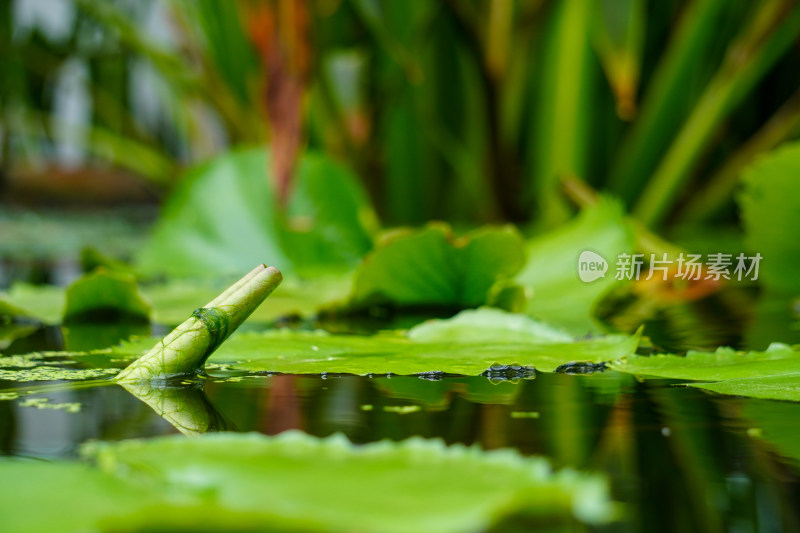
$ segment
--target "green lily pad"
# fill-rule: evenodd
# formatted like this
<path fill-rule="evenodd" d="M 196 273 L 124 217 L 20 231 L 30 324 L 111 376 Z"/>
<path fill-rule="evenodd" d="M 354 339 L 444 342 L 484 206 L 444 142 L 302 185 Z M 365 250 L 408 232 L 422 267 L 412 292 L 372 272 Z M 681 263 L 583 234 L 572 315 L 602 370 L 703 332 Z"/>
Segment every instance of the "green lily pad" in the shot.
<path fill-rule="evenodd" d="M 148 322 L 151 309 L 149 304 L 140 293 L 134 276 L 123 272 L 109 271 L 101 268 L 96 271 L 85 275 L 69 286 L 66 292 L 66 300 L 63 316 L 64 323 L 75 322 L 106 322 L 115 320 L 122 321 L 126 320 Z"/>
<path fill-rule="evenodd" d="M 601 299 L 622 282 L 615 279 L 615 265 L 618 254 L 631 253 L 633 246 L 633 232 L 626 221 L 621 206 L 616 202 L 605 199 L 595 206 L 584 209 L 578 218 L 561 229 L 530 241 L 527 246 L 528 262 L 515 278 L 516 282 L 532 291 L 532 295 L 527 304 L 526 312 L 549 323 L 566 328 L 571 333 L 578 335 L 601 330 L 593 315 L 595 307 Z M 582 281 L 578 274 L 579 257 L 583 251 L 590 251 L 601 256 L 609 265 L 605 276 L 589 282 Z"/>
<path fill-rule="evenodd" d="M 262 332 L 238 332 L 216 349 L 208 362 L 246 371 L 303 374 L 344 373 L 364 375 L 371 374 L 392 374 L 407 375 L 437 373 L 477 375 L 491 369 L 513 377 L 531 374 L 532 368 L 549 373 L 565 363 L 582 362 L 598 363 L 614 360 L 633 353 L 638 343 L 638 336 L 612 335 L 574 341 L 554 337 L 554 332 L 530 319 L 528 326 L 535 326 L 528 338 L 507 336 L 497 322 L 489 321 L 483 326 L 474 318 L 485 313 L 495 317 L 492 311 L 481 310 L 473 314 L 461 315 L 449 320 L 420 325 L 406 336 L 399 333 L 382 333 L 374 336 L 334 335 L 321 331 L 274 330 Z M 137 357 L 163 340 L 156 338 L 144 338 L 126 342 L 107 351 L 111 357 Z M 485 326 L 486 334 L 480 341 L 455 343 L 449 338 L 460 327 L 478 332 Z M 514 332 L 524 331 L 516 321 L 510 321 Z M 442 338 L 435 337 L 437 328 L 447 335 Z M 199 348 L 204 355 L 204 345 L 201 341 Z M 184 346 L 181 350 L 189 350 L 192 346 Z"/>
<path fill-rule="evenodd" d="M 511 365 L 534 368 L 540 371 L 551 372 L 564 363 L 576 361 L 599 362 L 614 360 L 635 350 L 638 339 L 634 336 L 615 335 L 566 343 L 534 343 L 530 342 L 502 343 L 489 342 L 481 343 L 417 342 L 402 336 L 388 334 L 372 336 L 340 336 L 317 332 L 279 330 L 261 333 L 243 332 L 234 336 L 211 357 L 210 362 L 227 363 L 239 370 L 291 373 L 312 373 L 391 374 L 407 375 L 437 372 L 468 375 L 477 375 L 494 366 Z"/>
<path fill-rule="evenodd" d="M 800 355 L 792 347 L 781 344 L 774 344 L 762 352 L 739 352 L 731 348 L 720 348 L 713 352 L 704 352 L 690 351 L 684 356 L 670 354 L 646 356 L 630 356 L 612 363 L 612 369 L 642 376 L 650 376 L 697 381 L 720 381 L 746 378 L 772 376 L 797 371 L 800 363 Z"/>
<path fill-rule="evenodd" d="M 396 230 L 384 236 L 381 243 L 368 255 L 356 272 L 351 302 L 352 306 L 359 307 L 377 304 L 400 307 L 433 306 L 457 308 L 475 307 L 487 303 L 490 288 L 499 281 L 514 275 L 524 264 L 524 243 L 518 232 L 511 226 L 496 228 L 480 228 L 456 239 L 449 227 L 443 224 L 431 224 L 420 230 Z"/>
<path fill-rule="evenodd" d="M 263 148 L 254 148 L 223 155 L 192 171 L 182 180 L 168 199 L 151 240 L 140 253 L 139 265 L 143 271 L 184 276 L 235 274 L 249 270 L 253 264 L 264 263 L 275 265 L 285 274 L 352 267 L 372 247 L 370 232 L 374 230 L 375 218 L 364 193 L 353 175 L 323 155 L 307 153 L 299 158 L 291 197 L 285 213 L 278 213 L 271 185 L 269 156 Z"/>
<path fill-rule="evenodd" d="M 692 386 L 717 393 L 755 398 L 791 401 L 800 402 L 800 371 L 779 375 L 730 380 L 717 383 L 707 383 L 693 384 Z M 793 362 L 796 370 L 798 366 L 797 362 Z"/>
<path fill-rule="evenodd" d="M 800 355 L 793 347 L 775 343 L 763 352 L 738 352 L 730 348 L 719 348 L 715 353 L 689 351 L 686 356 L 667 355 L 641 356 L 627 357 L 612 364 L 612 369 L 643 376 L 651 376 L 698 381 L 707 381 L 715 383 L 693 383 L 692 386 L 719 393 L 769 399 L 800 401 Z"/>
<path fill-rule="evenodd" d="M 399 443 L 384 442 L 355 447 L 341 436 L 319 439 L 294 431 L 271 437 L 255 434 L 218 433 L 190 439 L 175 436 L 148 440 L 135 440 L 84 446 L 83 454 L 92 464 L 61 461 L 49 463 L 0 459 L 0 477 L 11 481 L 0 485 L 0 507 L 4 532 L 57 531 L 66 533 L 90 531 L 297 531 L 314 532 L 359 531 L 367 533 L 438 532 L 470 532 L 484 529 L 511 515 L 571 525 L 577 519 L 587 523 L 607 522 L 613 513 L 605 477 L 568 470 L 553 472 L 543 458 L 526 458 L 511 450 L 488 451 L 416 438 Z"/>
<path fill-rule="evenodd" d="M 312 531 L 447 532 L 483 530 L 501 517 L 515 513 L 562 518 L 574 517 L 589 522 L 602 522 L 611 516 L 605 479 L 569 471 L 552 473 L 544 459 L 524 458 L 512 450 L 485 452 L 478 449 L 415 438 L 399 443 L 384 442 L 356 447 L 339 435 L 321 440 L 298 432 L 287 432 L 272 438 L 256 434 L 210 434 L 194 439 L 165 438 L 90 446 L 84 450 L 104 471 L 132 483 L 151 482 L 173 497 L 202 503 L 211 500 L 223 510 L 258 513 L 265 512 Z"/>
<path fill-rule="evenodd" d="M 800 244 L 797 238 L 797 229 L 800 225 L 800 186 L 797 177 L 800 172 L 800 142 L 785 145 L 758 160 L 744 171 L 742 178 L 744 189 L 739 199 L 747 246 L 753 253 L 758 252 L 763 257 L 759 269 L 759 281 L 770 289 L 795 295 L 800 294 L 800 278 L 797 274 L 797 268 L 800 263 Z"/>

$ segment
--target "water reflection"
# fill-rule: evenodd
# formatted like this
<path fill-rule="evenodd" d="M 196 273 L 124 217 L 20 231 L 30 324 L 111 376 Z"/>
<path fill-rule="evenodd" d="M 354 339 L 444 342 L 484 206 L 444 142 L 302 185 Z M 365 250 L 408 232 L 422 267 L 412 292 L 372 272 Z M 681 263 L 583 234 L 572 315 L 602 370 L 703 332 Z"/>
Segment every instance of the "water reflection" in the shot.
<path fill-rule="evenodd" d="M 217 431 L 235 431 L 236 427 L 215 408 L 203 391 L 203 384 L 199 381 L 183 384 L 172 384 L 164 382 L 150 381 L 139 381 L 119 384 L 126 390 L 153 409 L 153 411 L 182 433 L 188 436 Z"/>
<path fill-rule="evenodd" d="M 615 498 L 626 503 L 626 521 L 615 530 L 720 531 L 798 530 L 800 442 L 800 404 L 748 400 L 717 396 L 662 380 L 640 382 L 627 375 L 607 372 L 590 376 L 539 374 L 533 379 L 493 383 L 482 377 L 448 377 L 434 382 L 414 377 L 298 376 L 282 375 L 258 376 L 230 373 L 202 382 L 156 386 L 144 384 L 90 388 L 66 387 L 50 400 L 82 403 L 80 413 L 22 407 L 20 402 L 0 402 L 0 445 L 5 453 L 39 457 L 75 456 L 79 444 L 91 439 L 113 440 L 181 432 L 191 435 L 207 431 L 234 430 L 273 434 L 296 428 L 321 437 L 340 431 L 359 444 L 384 439 L 401 440 L 415 435 L 440 438 L 449 443 L 478 444 L 485 448 L 515 447 L 524 453 L 548 456 L 555 464 L 605 472 L 611 477 Z"/>

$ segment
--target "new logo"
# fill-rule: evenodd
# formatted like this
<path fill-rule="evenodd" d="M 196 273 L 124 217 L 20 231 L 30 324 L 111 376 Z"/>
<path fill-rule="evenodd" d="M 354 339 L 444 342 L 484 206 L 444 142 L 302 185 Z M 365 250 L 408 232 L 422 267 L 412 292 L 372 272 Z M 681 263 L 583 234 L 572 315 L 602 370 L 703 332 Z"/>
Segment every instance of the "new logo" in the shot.
<path fill-rule="evenodd" d="M 585 250 L 580 255 L 578 261 L 578 275 L 582 282 L 589 283 L 595 281 L 600 278 L 604 278 L 608 268 L 608 263 L 601 255 L 589 250 Z"/>

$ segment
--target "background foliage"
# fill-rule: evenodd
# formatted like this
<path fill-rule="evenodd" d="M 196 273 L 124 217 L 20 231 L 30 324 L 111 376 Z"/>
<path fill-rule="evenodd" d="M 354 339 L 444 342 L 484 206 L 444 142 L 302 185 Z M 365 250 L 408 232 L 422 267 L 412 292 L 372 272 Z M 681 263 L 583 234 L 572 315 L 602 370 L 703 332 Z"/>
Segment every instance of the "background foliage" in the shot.
<path fill-rule="evenodd" d="M 312 148 L 342 162 L 360 177 L 385 224 L 418 224 L 430 219 L 469 223 L 507 220 L 553 226 L 563 222 L 572 210 L 559 193 L 559 177 L 574 175 L 619 197 L 637 217 L 651 226 L 729 219 L 738 171 L 757 154 L 797 135 L 800 112 L 798 49 L 800 9 L 792 0 L 704 0 L 647 2 L 643 0 L 414 0 L 301 0 L 221 2 L 217 0 L 77 1 L 54 2 L 56 13 L 46 13 L 47 2 L 5 2 L 0 10 L 2 169 L 7 178 L 41 171 L 42 164 L 55 162 L 58 168 L 88 167 L 102 172 L 126 170 L 147 182 L 149 193 L 161 196 L 174 187 L 178 169 L 240 144 L 271 144 L 274 188 L 285 198 L 298 154 Z"/>

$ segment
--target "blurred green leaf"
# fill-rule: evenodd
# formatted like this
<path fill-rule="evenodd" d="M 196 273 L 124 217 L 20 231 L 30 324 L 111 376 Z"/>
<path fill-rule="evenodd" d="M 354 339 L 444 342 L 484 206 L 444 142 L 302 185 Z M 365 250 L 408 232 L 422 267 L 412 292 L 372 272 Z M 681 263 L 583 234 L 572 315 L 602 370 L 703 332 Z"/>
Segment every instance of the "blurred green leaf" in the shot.
<path fill-rule="evenodd" d="M 4 529 L 9 532 L 59 530 L 65 533 L 96 530 L 104 523 L 122 520 L 118 517 L 133 516 L 159 506 L 162 496 L 143 484 L 133 484 L 78 462 L 58 462 L 52 463 L 5 459 L 0 462 L 0 469 L 4 478 L 16 482 L 3 484 L 0 505 L 4 519 Z M 33 502 L 39 502 L 60 510 L 57 514 L 35 512 Z M 42 490 L 43 486 L 49 483 L 67 490 Z"/>
<path fill-rule="evenodd" d="M 576 518 L 589 523 L 603 523 L 613 516 L 605 478 L 571 471 L 552 472 L 544 458 L 524 458 L 514 451 L 486 451 L 419 439 L 354 446 L 341 436 L 319 439 L 296 432 L 286 432 L 275 438 L 256 434 L 216 434 L 190 439 L 171 437 L 84 446 L 83 455 L 92 461 L 93 466 L 72 462 L 39 463 L 8 460 L 0 462 L 0 471 L 5 479 L 15 479 L 0 489 L 0 506 L 7 532 L 57 530 L 65 533 L 94 530 L 202 529 L 294 531 L 343 531 L 355 528 L 364 532 L 473 531 L 475 527 L 487 527 L 506 515 L 520 515 L 570 523 Z M 40 506 L 62 509 L 58 514 L 35 512 Z M 41 490 L 49 482 L 72 490 Z"/>
<path fill-rule="evenodd" d="M 305 154 L 300 158 L 292 196 L 286 213 L 279 212 L 267 176 L 271 169 L 263 148 L 238 151 L 219 157 L 187 174 L 169 198 L 149 244 L 141 251 L 139 265 L 144 272 L 164 272 L 179 276 L 204 277 L 248 271 L 253 264 L 264 263 L 274 265 L 288 274 L 340 270 L 353 266 L 371 246 L 371 233 L 375 224 L 375 216 L 355 178 L 343 168 L 321 155 Z"/>
<path fill-rule="evenodd" d="M 770 290 L 792 296 L 800 295 L 800 278 L 797 273 L 800 266 L 800 243 L 797 236 L 797 230 L 800 226 L 800 150 L 800 142 L 785 145 L 758 160 L 744 171 L 742 177 L 744 188 L 739 197 L 741 212 L 745 233 L 745 244 L 752 253 L 759 253 L 763 257 L 759 269 L 759 282 Z"/>
<path fill-rule="evenodd" d="M 487 302 L 489 290 L 497 282 L 515 274 L 524 264 L 524 244 L 518 232 L 511 226 L 496 228 L 486 227 L 472 231 L 457 239 L 447 225 L 431 224 L 421 230 L 397 230 L 385 235 L 374 251 L 367 256 L 355 275 L 351 305 L 357 307 L 380 304 L 399 307 L 422 306 L 437 306 L 454 308 L 479 306 Z"/>
<path fill-rule="evenodd" d="M 408 337 L 415 342 L 436 342 L 469 343 L 487 342 L 508 343 L 520 342 L 549 343 L 570 342 L 573 338 L 564 332 L 547 324 L 535 320 L 527 316 L 487 307 L 474 310 L 466 310 L 447 320 L 430 320 L 414 327 L 408 333 Z"/>
<path fill-rule="evenodd" d="M 325 307 L 346 301 L 351 289 L 351 277 L 347 274 L 337 275 L 319 275 L 311 279 L 292 278 L 283 282 L 280 290 L 270 296 L 270 305 L 258 307 L 248 320 L 252 323 L 269 323 L 283 317 L 295 315 L 309 318 Z M 173 279 L 162 283 L 142 285 L 139 290 L 152 307 L 151 321 L 156 324 L 175 326 L 184 320 L 200 305 L 211 300 L 225 288 L 227 277 L 212 280 L 192 279 Z M 4 301 L 24 311 L 29 318 L 43 321 L 48 324 L 60 324 L 65 301 L 65 289 L 61 287 L 17 283 L 12 286 Z"/>
<path fill-rule="evenodd" d="M 599 329 L 593 315 L 595 307 L 601 299 L 622 282 L 615 279 L 615 265 L 618 254 L 632 252 L 634 242 L 632 229 L 626 221 L 620 204 L 607 199 L 594 206 L 586 208 L 576 219 L 560 229 L 529 241 L 527 246 L 528 262 L 514 280 L 532 292 L 527 305 L 526 313 L 566 329 L 571 333 L 579 335 Z M 581 253 L 588 250 L 598 254 L 606 260 L 609 265 L 604 277 L 588 283 L 581 280 L 578 275 L 579 259 Z"/>
<path fill-rule="evenodd" d="M 608 183 L 612 191 L 628 205 L 632 204 L 647 182 L 667 147 L 696 101 L 698 94 L 697 84 L 704 81 L 705 73 L 708 69 L 706 65 L 713 50 L 712 43 L 718 35 L 716 31 L 724 8 L 732 4 L 727 0 L 694 0 L 685 4 L 669 40 L 666 50 L 661 55 L 651 79 L 646 86 L 640 112 L 622 144 Z"/>
<path fill-rule="evenodd" d="M 616 98 L 617 115 L 624 120 L 631 120 L 636 114 L 636 104 L 641 63 L 642 49 L 645 32 L 645 0 L 598 0 L 596 4 L 596 13 L 592 22 L 592 33 L 594 45 Z"/>
<path fill-rule="evenodd" d="M 787 51 L 800 35 L 800 6 L 791 0 L 770 0 L 756 4 L 748 22 L 728 48 L 725 59 L 706 88 L 672 144 L 648 182 L 645 189 L 637 202 L 634 214 L 648 225 L 660 224 L 678 200 L 683 187 L 721 122 L 732 113 L 754 86 L 760 82 L 775 62 Z"/>
<path fill-rule="evenodd" d="M 550 228 L 568 219 L 569 212 L 558 191 L 559 179 L 567 174 L 585 177 L 588 169 L 587 150 L 592 129 L 590 112 L 596 76 L 596 69 L 589 42 L 592 12 L 590 0 L 564 0 L 553 4 L 545 35 L 543 71 L 539 75 L 540 91 L 533 112 L 533 128 L 532 143 L 529 148 L 530 183 L 535 192 L 539 216 Z"/>
<path fill-rule="evenodd" d="M 110 271 L 102 268 L 85 275 L 76 281 L 66 290 L 63 317 L 64 323 L 124 321 L 128 320 L 135 321 L 148 322 L 151 311 L 151 306 L 140 293 L 134 276 L 123 272 Z"/>

